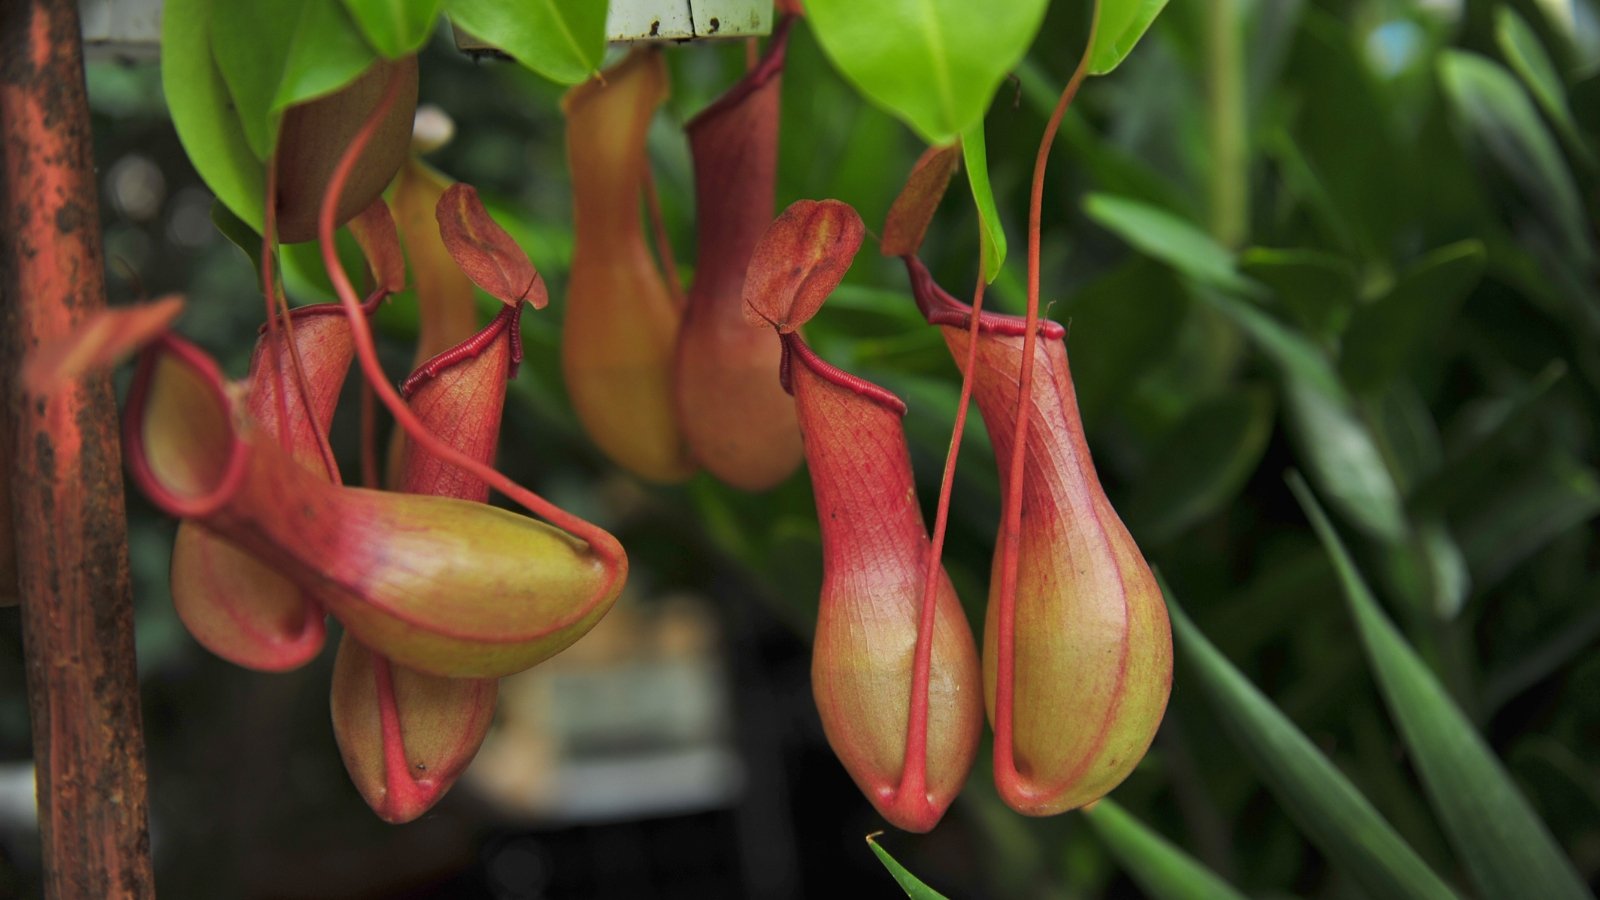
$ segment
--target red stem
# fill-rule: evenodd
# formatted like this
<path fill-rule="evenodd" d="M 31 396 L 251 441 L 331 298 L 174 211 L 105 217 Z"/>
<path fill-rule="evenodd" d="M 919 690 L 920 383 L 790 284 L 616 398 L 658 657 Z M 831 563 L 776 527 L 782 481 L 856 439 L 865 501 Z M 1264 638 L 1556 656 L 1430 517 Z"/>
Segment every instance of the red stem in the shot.
<path fill-rule="evenodd" d="M 936 601 L 954 477 L 973 387 L 972 376 L 976 363 L 978 333 L 986 282 L 986 275 L 980 258 L 979 273 L 974 293 L 970 322 L 968 357 L 963 368 L 962 386 L 942 477 L 928 561 L 924 577 L 917 643 L 914 651 L 912 692 L 907 733 L 906 755 L 897 794 L 904 797 L 908 792 L 925 798 L 927 794 L 927 752 L 931 659 L 935 622 Z"/>
<path fill-rule="evenodd" d="M 280 342 L 277 298 L 274 279 L 277 177 L 275 152 L 267 161 L 264 213 L 260 259 L 260 278 L 265 305 L 268 348 L 267 357 L 270 363 L 277 410 L 278 424 L 277 428 L 281 446 L 287 451 L 291 449 L 287 392 L 279 357 Z M 285 298 L 283 315 L 287 320 L 287 303 Z M 299 381 L 300 388 L 304 393 L 305 383 Z"/>
<path fill-rule="evenodd" d="M 136 668 L 125 511 L 115 399 L 108 373 L 84 375 L 42 393 L 12 380 L 29 348 L 71 336 L 105 306 L 100 219 L 76 0 L 8 0 L 0 3 L 0 383 L 5 383 L 0 418 L 14 416 L 13 442 L 0 452 L 14 493 L 0 515 L 14 522 L 23 652 L 31 721 L 44 897 L 153 897 L 145 756 Z"/>
<path fill-rule="evenodd" d="M 1038 305 L 1040 290 L 1040 235 L 1044 178 L 1049 153 L 1063 117 L 1087 75 L 1101 7 L 1096 1 L 1085 50 L 1047 125 L 1037 153 L 1031 188 L 1028 231 L 1028 292 L 1015 424 L 1008 482 L 1002 495 L 1004 499 L 1001 538 L 1001 579 L 999 600 L 994 721 L 995 735 L 994 763 L 996 780 L 1015 784 L 1020 779 L 1014 760 L 1013 723 L 1016 624 L 1015 620 L 1016 588 L 1019 571 L 1023 480 L 1038 322 Z"/>
<path fill-rule="evenodd" d="M 275 158 L 268 160 L 267 168 L 260 270 L 263 294 L 266 303 L 268 351 L 274 388 L 278 419 L 277 430 L 281 445 L 287 452 L 292 445 L 286 385 L 279 355 L 279 346 L 287 346 L 300 404 L 308 422 L 315 422 L 315 416 L 311 406 L 311 394 L 301 355 L 294 334 L 294 325 L 287 299 L 275 279 L 277 243 L 275 234 L 277 169 Z M 326 434 L 319 429 L 312 429 L 325 472 L 330 481 L 338 485 L 342 480 Z M 280 314 L 284 333 L 279 335 L 278 327 Z"/>
<path fill-rule="evenodd" d="M 647 159 L 643 167 L 643 189 L 660 267 L 675 307 L 681 311 L 685 303 L 685 297 L 671 244 L 666 229 L 653 169 Z"/>
<path fill-rule="evenodd" d="M 402 83 L 399 77 L 392 76 L 383 96 L 340 159 L 330 181 L 319 212 L 318 231 L 324 263 L 333 286 L 350 322 L 352 340 L 365 377 L 396 421 L 420 450 L 462 469 L 546 521 L 587 543 L 605 566 L 609 577 L 597 589 L 597 596 L 611 596 L 618 581 L 626 576 L 626 557 L 622 547 L 609 532 L 558 507 L 489 466 L 470 457 L 438 438 L 416 418 L 394 387 L 387 380 L 378 361 L 373 338 L 360 301 L 339 260 L 334 239 L 338 199 L 362 153 L 397 98 Z"/>
<path fill-rule="evenodd" d="M 294 332 L 294 317 L 291 313 L 285 294 L 279 289 L 277 294 L 284 327 L 284 338 L 287 346 L 302 411 L 308 423 L 317 421 L 312 407 L 311 392 L 302 357 Z M 326 432 L 319 428 L 313 428 L 312 432 L 316 440 L 318 451 L 328 479 L 331 483 L 342 484 L 342 479 Z M 285 448 L 290 444 L 290 425 L 287 419 L 283 419 L 279 426 Z M 283 383 L 280 376 L 278 384 L 281 409 Z"/>

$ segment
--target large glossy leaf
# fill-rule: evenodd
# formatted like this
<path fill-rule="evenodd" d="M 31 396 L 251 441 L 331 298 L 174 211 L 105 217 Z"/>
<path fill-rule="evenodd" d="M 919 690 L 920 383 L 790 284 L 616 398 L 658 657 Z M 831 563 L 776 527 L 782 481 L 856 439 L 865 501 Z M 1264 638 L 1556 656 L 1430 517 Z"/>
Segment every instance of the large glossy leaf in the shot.
<path fill-rule="evenodd" d="M 218 199 L 240 220 L 259 223 L 263 220 L 265 185 L 264 169 L 233 112 L 227 86 L 213 59 L 211 48 L 212 0 L 167 0 L 162 23 L 161 85 L 175 129 L 192 164 Z"/>
<path fill-rule="evenodd" d="M 1007 253 L 1007 240 L 996 205 L 989 179 L 984 122 L 981 118 L 962 133 L 961 142 L 963 161 L 979 217 L 984 271 L 986 280 L 991 283 L 1000 275 Z"/>
<path fill-rule="evenodd" d="M 1207 640 L 1172 599 L 1171 591 L 1163 585 L 1169 602 L 1175 639 L 1180 653 L 1195 681 L 1207 696 L 1221 724 L 1293 820 L 1326 855 L 1333 866 L 1353 878 L 1367 895 L 1398 900 L 1456 897 L 1449 887 L 1427 866 L 1337 768 Z"/>
<path fill-rule="evenodd" d="M 445 11 L 453 22 L 503 51 L 524 66 L 558 83 L 575 84 L 585 80 L 598 71 L 606 46 L 607 0 L 445 0 Z"/>
<path fill-rule="evenodd" d="M 812 30 L 835 67 L 871 101 L 900 118 L 930 144 L 949 144 L 982 118 L 994 93 L 1006 74 L 1021 60 L 1042 22 L 1048 0 L 1021 0 L 995 4 L 953 0 L 884 0 L 867 4 L 851 0 L 808 0 L 805 6 Z"/>
<path fill-rule="evenodd" d="M 393 59 L 415 52 L 431 35 L 444 0 L 344 0 L 344 5 L 372 47 L 386 57 Z"/>
<path fill-rule="evenodd" d="M 1191 526 L 1217 512 L 1237 495 L 1259 462 L 1272 432 L 1274 409 L 1272 395 L 1264 388 L 1245 388 L 1197 405 L 1162 443 L 1148 467 L 1134 483 L 1133 493 L 1124 515 L 1141 543 L 1159 544 L 1180 535 Z"/>
<path fill-rule="evenodd" d="M 1167 0 L 1100 0 L 1099 21 L 1090 55 L 1089 75 L 1104 75 L 1114 70 L 1129 54 L 1167 4 Z"/>
<path fill-rule="evenodd" d="M 1435 250 L 1405 273 L 1386 296 L 1357 310 L 1344 337 L 1340 368 L 1347 383 L 1357 390 L 1372 390 L 1382 387 L 1401 372 L 1405 365 L 1431 345 L 1441 323 L 1452 320 L 1455 309 L 1478 282 L 1487 256 L 1482 243 L 1470 239 Z"/>
<path fill-rule="evenodd" d="M 1333 561 L 1378 686 L 1406 744 L 1442 826 L 1477 888 L 1487 897 L 1591 898 L 1573 867 L 1482 738 L 1437 679 L 1385 615 L 1361 577 L 1340 538 L 1303 479 L 1291 477 L 1291 486 Z"/>
<path fill-rule="evenodd" d="M 925 884 L 897 861 L 875 840 L 879 833 L 875 833 L 867 836 L 866 841 L 874 853 L 900 886 L 912 900 L 946 900 L 944 895 Z"/>
<path fill-rule="evenodd" d="M 1245 896 L 1160 834 L 1128 813 L 1110 799 L 1103 799 L 1085 813 L 1087 820 L 1130 877 L 1154 900 L 1242 900 Z"/>
<path fill-rule="evenodd" d="M 341 5 L 321 0 L 282 0 L 276 3 L 219 3 L 214 6 L 211 30 L 213 52 L 235 106 L 237 117 L 254 154 L 264 161 L 274 149 L 282 114 L 289 106 L 333 92 L 358 76 L 374 60 L 374 53 Z"/>
<path fill-rule="evenodd" d="M 1471 135 L 1493 161 L 1502 169 L 1572 253 L 1586 259 L 1593 253 L 1579 190 L 1543 120 L 1515 77 L 1494 61 L 1465 51 L 1448 51 L 1441 56 L 1439 67 L 1441 83 Z"/>

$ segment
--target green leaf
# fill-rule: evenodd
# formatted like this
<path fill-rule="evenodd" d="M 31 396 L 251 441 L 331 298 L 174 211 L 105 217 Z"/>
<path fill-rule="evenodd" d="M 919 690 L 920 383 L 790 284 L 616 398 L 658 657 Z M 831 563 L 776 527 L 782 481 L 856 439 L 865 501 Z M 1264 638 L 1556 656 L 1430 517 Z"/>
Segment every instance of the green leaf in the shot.
<path fill-rule="evenodd" d="M 344 0 L 344 6 L 372 47 L 387 58 L 396 59 L 416 52 L 432 34 L 443 0 Z"/>
<path fill-rule="evenodd" d="M 874 853 L 911 900 L 947 900 L 942 894 L 927 885 L 907 870 L 874 840 L 883 832 L 877 832 L 867 836 L 866 841 Z"/>
<path fill-rule="evenodd" d="M 1473 432 L 1447 455 L 1440 465 L 1412 490 L 1408 504 L 1420 515 L 1438 513 L 1461 506 L 1477 507 L 1483 480 L 1491 475 L 1504 456 L 1524 433 L 1524 428 L 1549 391 L 1566 376 L 1567 364 L 1559 359 L 1551 362 L 1535 377 L 1506 396 L 1482 404 Z"/>
<path fill-rule="evenodd" d="M 252 265 L 252 271 L 259 273 L 261 266 L 262 239 L 260 233 L 233 213 L 221 201 L 213 202 L 211 210 L 211 221 L 228 240 L 245 253 Z"/>
<path fill-rule="evenodd" d="M 1154 900 L 1244 900 L 1244 895 L 1157 832 L 1126 812 L 1110 799 L 1102 799 L 1084 814 L 1088 822 L 1131 878 Z"/>
<path fill-rule="evenodd" d="M 497 47 L 526 67 L 558 83 L 575 84 L 586 80 L 599 69 L 606 47 L 607 0 L 445 0 L 445 11 L 454 23 Z"/>
<path fill-rule="evenodd" d="M 216 6 L 211 24 L 211 45 L 249 144 L 258 159 L 266 160 L 273 152 L 283 111 L 291 105 L 331 93 L 353 80 L 374 60 L 374 54 L 341 6 L 322 0 L 282 0 L 276 3 L 224 3 Z"/>
<path fill-rule="evenodd" d="M 1562 79 L 1531 26 L 1511 6 L 1501 6 L 1497 12 L 1496 29 L 1497 42 L 1511 67 L 1522 79 L 1547 117 L 1552 121 L 1569 150 L 1591 168 L 1596 164 L 1593 154 L 1580 135 L 1567 99 Z"/>
<path fill-rule="evenodd" d="M 293 105 L 332 93 L 351 82 L 371 65 L 375 56 L 345 12 L 323 0 L 308 0 L 297 31 L 285 58 L 279 87 L 273 99 L 272 112 L 279 115 Z"/>
<path fill-rule="evenodd" d="M 210 42 L 213 0 L 168 0 L 162 22 L 161 72 L 163 93 L 175 128 L 189 158 L 209 188 L 234 215 L 246 222 L 261 222 L 264 218 L 265 171 L 233 112 L 227 86 L 213 59 Z"/>
<path fill-rule="evenodd" d="M 1337 869 L 1351 876 L 1370 896 L 1403 900 L 1456 897 L 1340 771 L 1322 755 L 1310 741 L 1214 647 L 1181 610 L 1163 580 L 1176 641 L 1186 665 L 1208 699 L 1226 731 L 1297 825 Z"/>
<path fill-rule="evenodd" d="M 884 0 L 868 4 L 850 0 L 807 0 L 807 21 L 833 65 L 868 99 L 904 121 L 928 144 L 941 145 L 954 141 L 983 117 L 1000 82 L 1020 61 L 1040 28 L 1048 0 L 1020 0 L 997 4 L 972 3 L 967 0 Z"/>
<path fill-rule="evenodd" d="M 961 140 L 964 165 L 979 216 L 984 270 L 987 282 L 992 283 L 1000 275 L 1007 253 L 1007 242 L 990 184 L 987 161 L 984 122 L 981 118 L 962 133 Z"/>
<path fill-rule="evenodd" d="M 1479 891 L 1486 897 L 1591 898 L 1573 867 L 1486 744 L 1443 687 L 1378 606 L 1333 527 L 1303 479 L 1291 475 L 1290 484 L 1334 564 L 1376 680 L 1446 834 Z"/>
<path fill-rule="evenodd" d="M 1203 301 L 1223 314 L 1255 342 L 1266 356 L 1274 362 L 1287 379 L 1291 377 L 1336 403 L 1348 404 L 1348 396 L 1327 358 L 1318 347 L 1253 304 L 1219 292 L 1202 289 L 1195 294 Z"/>
<path fill-rule="evenodd" d="M 1464 553 L 1445 522 L 1438 518 L 1415 518 L 1412 522 L 1411 535 L 1404 545 L 1393 545 L 1389 565 L 1390 579 L 1396 590 L 1407 598 L 1416 612 L 1418 620 L 1431 619 L 1450 621 L 1458 616 L 1471 590 L 1472 579 Z"/>
<path fill-rule="evenodd" d="M 1102 75 L 1110 73 L 1125 59 L 1165 7 L 1169 0 L 1100 0 L 1099 21 L 1090 55 L 1089 75 Z"/>
<path fill-rule="evenodd" d="M 1294 113 L 1289 115 L 1282 136 L 1268 136 L 1282 158 L 1284 180 L 1309 203 L 1307 211 L 1323 218 L 1329 229 L 1366 259 L 1385 259 L 1401 225 L 1423 217 L 1417 188 L 1417 151 L 1392 123 L 1405 120 L 1393 110 L 1400 91 L 1380 82 L 1365 48 L 1342 16 L 1324 4 L 1306 3 L 1282 77 L 1284 83 L 1295 85 Z"/>
<path fill-rule="evenodd" d="M 1141 257 L 1133 257 L 1067 298 L 1059 307 L 1059 318 L 1072 322 L 1068 341 L 1075 390 L 1084 424 L 1092 431 L 1106 415 L 1125 410 L 1125 401 L 1152 376 L 1151 361 L 1167 359 L 1174 353 L 1192 310 L 1175 275 L 1167 268 Z"/>
<path fill-rule="evenodd" d="M 1273 397 L 1268 390 L 1257 387 L 1233 391 L 1195 406 L 1161 444 L 1147 469 L 1138 477 L 1124 515 L 1141 542 L 1159 544 L 1179 536 L 1190 527 L 1214 514 L 1237 495 L 1257 466 L 1271 436 L 1274 416 Z"/>
<path fill-rule="evenodd" d="M 1593 641 L 1600 637 L 1600 605 L 1591 605 L 1587 611 L 1576 618 L 1564 617 L 1553 633 L 1513 661 L 1502 665 L 1487 674 L 1483 682 L 1484 709 L 1492 713 L 1585 654 Z M 1586 597 L 1600 596 L 1600 579 L 1594 579 L 1581 594 Z"/>
<path fill-rule="evenodd" d="M 1600 473 L 1578 462 L 1568 452 L 1552 448 L 1542 457 L 1521 463 L 1514 469 L 1495 473 L 1494 481 L 1472 498 L 1473 502 L 1463 513 L 1459 526 L 1462 547 L 1470 563 L 1474 583 L 1481 592 L 1505 577 L 1512 569 L 1552 541 L 1600 514 Z"/>
<path fill-rule="evenodd" d="M 1308 335 L 1319 338 L 1332 338 L 1343 331 L 1359 296 L 1358 274 L 1354 265 L 1342 257 L 1320 250 L 1305 248 L 1285 249 L 1254 247 L 1242 251 L 1239 260 L 1239 271 L 1271 288 L 1276 298 Z"/>
<path fill-rule="evenodd" d="M 339 302 L 321 255 L 320 243 L 314 241 L 279 245 L 278 258 L 282 272 L 283 284 L 293 303 Z M 358 283 L 367 271 L 365 256 L 347 227 L 336 230 L 335 239 L 341 264 L 354 283 Z"/>
<path fill-rule="evenodd" d="M 1394 544 L 1406 539 L 1406 521 L 1398 488 L 1366 424 L 1346 405 L 1290 376 L 1285 386 L 1289 420 L 1306 464 L 1318 484 L 1350 521 L 1372 536 Z"/>
<path fill-rule="evenodd" d="M 1343 342 L 1340 369 L 1345 380 L 1355 391 L 1377 390 L 1393 380 L 1414 357 L 1425 354 L 1437 335 L 1440 323 L 1451 321 L 1459 304 L 1479 282 L 1487 256 L 1483 245 L 1474 239 L 1439 248 L 1405 273 L 1385 298 L 1359 308 L 1351 320 Z"/>
<path fill-rule="evenodd" d="M 1239 295 L 1256 296 L 1262 293 L 1260 286 L 1236 272 L 1233 254 L 1199 227 L 1163 209 L 1124 197 L 1095 193 L 1085 199 L 1084 208 L 1089 217 L 1142 253 L 1166 263 L 1196 281 Z"/>
<path fill-rule="evenodd" d="M 1442 54 L 1439 64 L 1440 77 L 1446 92 L 1472 136 L 1565 241 L 1567 251 L 1587 260 L 1593 253 L 1579 190 L 1551 135 L 1518 81 L 1499 64 L 1476 54 L 1451 50 Z"/>

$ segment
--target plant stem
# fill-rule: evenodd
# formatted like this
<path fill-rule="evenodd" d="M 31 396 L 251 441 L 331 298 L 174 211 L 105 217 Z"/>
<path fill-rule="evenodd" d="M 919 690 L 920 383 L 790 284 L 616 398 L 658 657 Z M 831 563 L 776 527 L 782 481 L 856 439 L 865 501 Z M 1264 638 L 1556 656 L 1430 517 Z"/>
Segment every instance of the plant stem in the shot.
<path fill-rule="evenodd" d="M 1205 62 L 1207 70 L 1207 97 L 1210 122 L 1209 139 L 1209 187 L 1212 236 L 1225 245 L 1236 249 L 1249 235 L 1249 155 L 1244 72 L 1243 29 L 1240 0 L 1209 0 L 1205 5 Z"/>
<path fill-rule="evenodd" d="M 645 198 L 659 265 L 675 308 L 681 311 L 686 301 L 671 242 L 668 235 L 652 166 L 647 158 L 643 167 L 642 190 Z"/>
<path fill-rule="evenodd" d="M 1002 491 L 1002 526 L 997 550 L 1001 554 L 994 711 L 994 771 L 997 784 L 1017 784 L 1024 776 L 1015 765 L 1013 712 L 1016 624 L 1015 620 L 1016 588 L 1019 574 L 1024 462 L 1026 455 L 1034 363 L 1039 317 L 1041 230 L 1044 177 L 1050 150 L 1063 118 L 1087 75 L 1095 35 L 1099 26 L 1100 4 L 1096 1 L 1087 44 L 1078 65 L 1062 93 L 1043 134 L 1036 157 L 1031 187 L 1028 227 L 1028 265 L 1027 304 L 1012 451 L 1007 482 Z"/>
<path fill-rule="evenodd" d="M 584 614 L 604 598 L 618 593 L 627 576 L 628 562 L 623 546 L 608 531 L 559 507 L 517 483 L 495 469 L 463 453 L 434 434 L 413 414 L 395 387 L 387 379 L 378 360 L 375 343 L 363 305 L 339 259 L 335 239 L 337 202 L 361 155 L 396 100 L 401 82 L 393 76 L 381 99 L 344 152 L 331 177 L 318 215 L 318 237 L 323 260 L 333 287 L 349 321 L 356 359 L 371 388 L 419 451 L 432 455 L 487 483 L 489 487 L 551 524 L 588 544 L 607 572 L 607 578 L 596 590 L 593 602 L 582 605 L 578 615 Z M 551 627 L 564 627 L 572 622 L 565 619 Z"/>
<path fill-rule="evenodd" d="M 976 367 L 979 325 L 987 279 L 981 254 L 969 325 L 968 352 L 963 368 L 962 385 L 941 482 L 922 589 L 919 623 L 913 659 L 913 680 L 909 711 L 905 755 L 897 794 L 925 797 L 927 789 L 927 761 L 932 649 L 936 619 L 937 598 L 953 483 L 973 388 L 972 374 Z"/>
<path fill-rule="evenodd" d="M 12 383 L 3 400 L 14 423 L 12 504 L 1 513 L 15 522 L 22 628 L 36 777 L 46 898 L 155 896 L 149 846 L 147 784 L 135 654 L 121 460 L 114 395 L 108 373 L 80 377 L 44 394 Z M 76 0 L 8 1 L 0 5 L 0 298 L 0 371 L 13 378 L 28 348 L 70 335 L 105 306 L 99 211 Z"/>

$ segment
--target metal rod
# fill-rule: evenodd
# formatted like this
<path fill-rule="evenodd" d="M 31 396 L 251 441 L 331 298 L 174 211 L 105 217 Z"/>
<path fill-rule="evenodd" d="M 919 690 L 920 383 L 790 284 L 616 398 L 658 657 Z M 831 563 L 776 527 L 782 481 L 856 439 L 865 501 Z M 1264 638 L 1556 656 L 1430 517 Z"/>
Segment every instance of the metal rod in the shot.
<path fill-rule="evenodd" d="M 19 591 L 47 898 L 152 897 L 154 890 L 149 848 L 147 787 L 135 657 L 121 465 L 114 399 L 108 375 L 87 376 L 45 394 L 28 391 L 15 377 L 27 349 L 70 333 L 105 305 L 101 241 L 78 13 L 75 0 L 6 0 L 0 4 L 0 364 L 14 430 L 11 509 L 16 541 Z"/>

